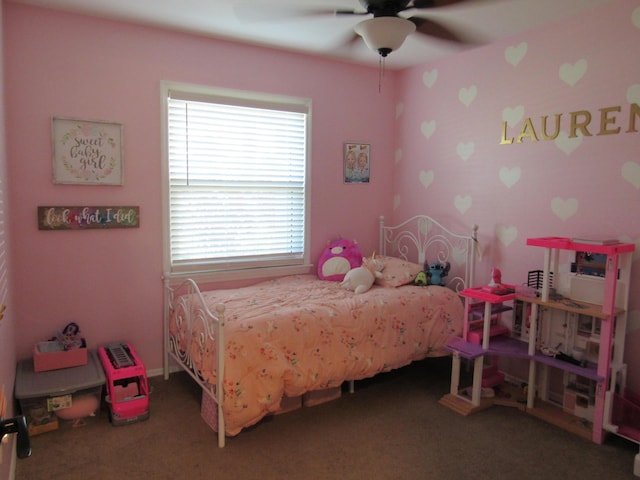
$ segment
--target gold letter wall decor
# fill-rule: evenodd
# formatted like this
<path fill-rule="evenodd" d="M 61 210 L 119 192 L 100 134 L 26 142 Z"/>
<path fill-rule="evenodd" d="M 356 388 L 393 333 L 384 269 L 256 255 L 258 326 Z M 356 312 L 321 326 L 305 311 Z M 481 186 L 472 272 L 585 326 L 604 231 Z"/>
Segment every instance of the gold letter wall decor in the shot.
<path fill-rule="evenodd" d="M 569 113 L 568 138 L 575 138 L 579 136 L 586 137 L 594 136 L 589 129 L 593 114 L 587 110 L 576 110 Z M 622 112 L 622 106 L 612 106 L 598 109 L 600 119 L 599 130 L 595 136 L 618 134 L 621 132 L 621 126 L 616 126 L 617 114 Z M 543 140 L 556 140 L 561 130 L 563 114 L 552 114 L 555 118 L 555 127 L 552 134 L 548 133 L 548 123 L 550 115 L 544 115 L 540 117 L 540 133 Z M 522 143 L 528 138 L 533 142 L 539 141 L 539 137 L 531 117 L 527 117 L 523 123 L 520 131 L 514 143 Z M 624 133 L 637 133 L 636 119 L 640 117 L 640 105 L 634 103 L 629 105 L 629 113 L 628 128 Z M 500 145 L 512 145 L 515 137 L 508 137 L 508 123 L 504 120 L 501 125 L 501 132 Z"/>

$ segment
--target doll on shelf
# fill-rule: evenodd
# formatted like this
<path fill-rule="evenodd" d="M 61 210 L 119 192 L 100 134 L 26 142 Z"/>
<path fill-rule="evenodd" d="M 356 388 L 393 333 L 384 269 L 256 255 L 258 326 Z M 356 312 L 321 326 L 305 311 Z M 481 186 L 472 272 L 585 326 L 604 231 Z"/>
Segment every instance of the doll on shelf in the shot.
<path fill-rule="evenodd" d="M 497 268 L 493 268 L 491 272 L 491 279 L 487 286 L 482 287 L 482 290 L 493 294 L 500 295 L 504 295 L 508 293 L 512 293 L 512 290 L 508 288 L 502 284 L 501 275 L 501 271 Z"/>
<path fill-rule="evenodd" d="M 497 268 L 494 267 L 492 270 L 491 275 L 492 276 L 491 280 L 488 285 L 488 286 L 493 287 L 498 287 L 502 285 L 501 274 L 501 270 Z"/>

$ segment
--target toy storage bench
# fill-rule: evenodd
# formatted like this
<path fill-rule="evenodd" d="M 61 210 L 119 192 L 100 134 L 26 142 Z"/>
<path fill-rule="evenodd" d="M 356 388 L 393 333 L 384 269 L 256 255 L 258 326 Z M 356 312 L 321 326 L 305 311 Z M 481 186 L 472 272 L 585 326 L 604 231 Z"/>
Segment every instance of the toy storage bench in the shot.
<path fill-rule="evenodd" d="M 77 424 L 87 417 L 92 416 L 99 412 L 103 386 L 105 382 L 104 372 L 95 352 L 91 351 L 88 355 L 87 365 L 35 373 L 33 359 L 23 360 L 17 364 L 15 383 L 15 396 L 19 403 L 22 413 L 26 416 L 29 434 L 34 435 L 57 429 L 59 425 L 59 420 L 68 420 L 73 421 Z"/>

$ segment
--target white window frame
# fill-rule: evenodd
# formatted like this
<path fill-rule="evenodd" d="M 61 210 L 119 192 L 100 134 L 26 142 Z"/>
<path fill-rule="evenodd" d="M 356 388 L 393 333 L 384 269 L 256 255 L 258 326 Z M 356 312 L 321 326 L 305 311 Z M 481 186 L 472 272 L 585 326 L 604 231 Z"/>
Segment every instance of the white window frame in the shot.
<path fill-rule="evenodd" d="M 311 165 L 310 153 L 311 123 L 311 100 L 300 98 L 212 87 L 175 82 L 163 81 L 161 85 L 162 163 L 163 231 L 163 269 L 165 279 L 190 277 L 203 281 L 219 281 L 256 278 L 309 273 L 312 266 L 310 262 L 310 219 L 311 185 L 310 179 Z M 284 108 L 295 106 L 307 111 L 306 150 L 304 224 L 304 242 L 302 259 L 296 263 L 283 265 L 279 262 L 263 263 L 253 265 L 244 265 L 240 268 L 220 263 L 208 263 L 173 266 L 171 260 L 171 244 L 169 166 L 168 149 L 168 100 L 172 91 L 194 99 L 200 98 L 208 100 L 223 99 L 228 103 L 246 106 L 261 106 L 267 108 Z"/>

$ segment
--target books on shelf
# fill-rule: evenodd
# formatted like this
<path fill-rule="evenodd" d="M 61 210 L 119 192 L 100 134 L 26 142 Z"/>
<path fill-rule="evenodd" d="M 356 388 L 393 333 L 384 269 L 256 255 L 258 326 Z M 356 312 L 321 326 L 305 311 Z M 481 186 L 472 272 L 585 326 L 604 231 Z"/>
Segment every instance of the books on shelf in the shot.
<path fill-rule="evenodd" d="M 578 243 L 596 245 L 612 245 L 620 243 L 618 239 L 607 237 L 591 237 L 587 238 L 572 238 L 573 243 Z"/>

